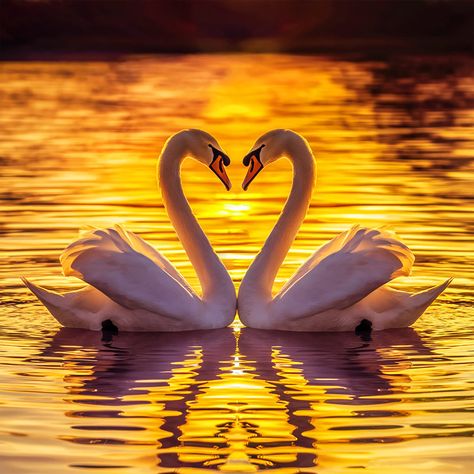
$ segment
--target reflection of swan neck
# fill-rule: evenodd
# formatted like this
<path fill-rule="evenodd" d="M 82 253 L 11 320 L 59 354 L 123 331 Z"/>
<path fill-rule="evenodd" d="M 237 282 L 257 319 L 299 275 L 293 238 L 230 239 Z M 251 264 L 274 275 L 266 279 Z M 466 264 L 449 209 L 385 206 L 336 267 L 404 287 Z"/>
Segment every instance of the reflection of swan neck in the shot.
<path fill-rule="evenodd" d="M 163 201 L 171 222 L 196 272 L 201 284 L 204 300 L 217 295 L 226 295 L 227 286 L 234 291 L 233 285 L 225 268 L 216 254 L 194 215 L 184 194 L 181 182 L 180 169 L 187 152 L 184 143 L 180 141 L 178 135 L 170 139 L 165 145 L 159 159 L 158 166 L 158 179 L 162 194 Z"/>
<path fill-rule="evenodd" d="M 310 202 L 316 172 L 314 158 L 307 142 L 301 137 L 295 134 L 289 141 L 286 151 L 284 155 L 293 163 L 293 179 L 291 191 L 279 218 L 263 247 L 250 267 L 243 281 L 242 286 L 250 285 L 258 290 L 261 295 L 271 300 L 271 290 L 277 273 L 293 241 L 304 218 Z"/>

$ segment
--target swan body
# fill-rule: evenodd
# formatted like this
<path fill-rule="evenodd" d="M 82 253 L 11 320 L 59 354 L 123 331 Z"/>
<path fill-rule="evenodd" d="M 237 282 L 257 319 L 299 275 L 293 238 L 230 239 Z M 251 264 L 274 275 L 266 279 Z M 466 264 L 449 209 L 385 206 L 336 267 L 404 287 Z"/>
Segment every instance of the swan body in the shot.
<path fill-rule="evenodd" d="M 25 279 L 24 283 L 64 327 L 100 330 L 106 320 L 122 331 L 177 331 L 226 327 L 233 321 L 236 310 L 236 296 L 232 280 L 198 223 L 184 195 L 180 179 L 180 167 L 185 156 L 196 159 L 209 166 L 229 190 L 231 185 L 224 169 L 230 161 L 213 137 L 201 130 L 184 130 L 171 137 L 164 146 L 158 162 L 158 177 L 166 209 L 201 283 L 202 296 L 198 295 L 169 261 L 149 244 L 136 235 L 120 226 L 107 229 L 88 229 L 79 239 L 68 246 L 60 257 L 64 275 L 78 277 L 88 284 L 80 290 L 60 294 L 40 287 Z"/>
<path fill-rule="evenodd" d="M 295 237 L 309 205 L 316 174 L 314 157 L 307 141 L 296 133 L 289 130 L 275 130 L 261 136 L 244 159 L 244 165 L 250 167 L 242 186 L 245 190 L 260 171 L 268 164 L 284 156 L 292 162 L 294 174 L 292 188 L 282 213 L 260 252 L 250 266 L 242 281 L 238 296 L 238 310 L 241 321 L 248 327 L 297 331 L 354 331 L 364 319 L 370 322 L 371 328 L 377 330 L 406 327 L 414 323 L 426 309 L 449 284 L 451 279 L 433 288 L 414 294 L 393 289 L 386 285 L 396 277 L 409 275 L 414 261 L 413 253 L 391 231 L 355 226 L 336 237 L 316 251 L 296 272 L 276 295 L 272 295 L 272 287 L 277 273 Z"/>

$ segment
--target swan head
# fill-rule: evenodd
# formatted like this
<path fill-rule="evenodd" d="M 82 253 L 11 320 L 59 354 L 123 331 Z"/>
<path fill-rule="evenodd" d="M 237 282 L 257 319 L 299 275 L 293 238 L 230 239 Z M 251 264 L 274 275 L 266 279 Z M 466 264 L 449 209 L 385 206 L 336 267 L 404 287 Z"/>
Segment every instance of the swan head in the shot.
<path fill-rule="evenodd" d="M 230 159 L 213 136 L 201 130 L 195 129 L 189 129 L 184 131 L 180 134 L 186 149 L 186 154 L 207 166 L 213 171 L 224 185 L 228 191 L 231 189 L 231 183 L 224 168 L 230 164 Z"/>
<path fill-rule="evenodd" d="M 281 158 L 287 154 L 290 141 L 297 137 L 302 138 L 297 134 L 290 130 L 280 129 L 276 129 L 266 133 L 259 138 L 252 147 L 250 152 L 243 158 L 243 165 L 249 168 L 242 184 L 242 188 L 246 191 L 250 184 L 265 166 Z"/>

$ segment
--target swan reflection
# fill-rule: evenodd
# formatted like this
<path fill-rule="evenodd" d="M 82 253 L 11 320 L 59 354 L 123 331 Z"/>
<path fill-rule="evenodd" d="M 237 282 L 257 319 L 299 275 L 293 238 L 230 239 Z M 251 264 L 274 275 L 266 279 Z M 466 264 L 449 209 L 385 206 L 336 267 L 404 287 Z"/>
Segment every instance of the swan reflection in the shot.
<path fill-rule="evenodd" d="M 431 353 L 415 330 L 410 328 L 378 332 L 365 339 L 350 333 L 298 333 L 233 328 L 169 334 L 122 333 L 104 338 L 101 333 L 63 328 L 56 333 L 44 355 L 63 357 L 65 374 L 63 381 L 71 408 L 65 415 L 71 419 L 68 433 L 61 437 L 64 441 L 91 445 L 90 459 L 100 465 L 101 456 L 115 454 L 115 444 L 134 447 L 123 460 L 124 465 L 157 463 L 157 470 L 180 466 L 251 472 L 258 468 L 311 467 L 327 463 L 337 450 L 350 451 L 351 443 L 340 444 L 341 436 L 350 441 L 351 435 L 344 432 L 347 417 L 360 418 L 362 424 L 382 416 L 404 416 L 398 411 L 392 413 L 390 406 L 411 383 L 404 370 L 416 354 L 422 356 Z M 368 424 L 367 443 L 372 434 Z"/>

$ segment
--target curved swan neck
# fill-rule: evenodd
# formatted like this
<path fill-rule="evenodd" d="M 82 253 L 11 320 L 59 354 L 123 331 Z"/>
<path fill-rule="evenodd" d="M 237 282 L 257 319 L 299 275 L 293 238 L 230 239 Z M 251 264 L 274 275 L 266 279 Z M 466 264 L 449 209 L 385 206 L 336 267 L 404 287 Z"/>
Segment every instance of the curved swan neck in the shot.
<path fill-rule="evenodd" d="M 308 209 L 311 198 L 315 177 L 315 160 L 307 142 L 300 136 L 296 136 L 290 141 L 284 154 L 293 164 L 293 179 L 291 191 L 279 218 L 261 250 L 249 268 L 242 282 L 244 288 L 248 285 L 255 290 L 264 298 L 268 300 L 272 299 L 272 287 L 278 271 L 288 252 Z"/>
<path fill-rule="evenodd" d="M 196 272 L 202 288 L 202 294 L 203 300 L 217 299 L 219 295 L 223 299 L 228 298 L 228 291 L 235 292 L 230 276 L 214 250 L 195 217 L 183 191 L 180 174 L 181 164 L 189 151 L 176 135 L 166 143 L 160 156 L 158 164 L 158 179 L 162 194 L 163 201 L 171 222 Z"/>

